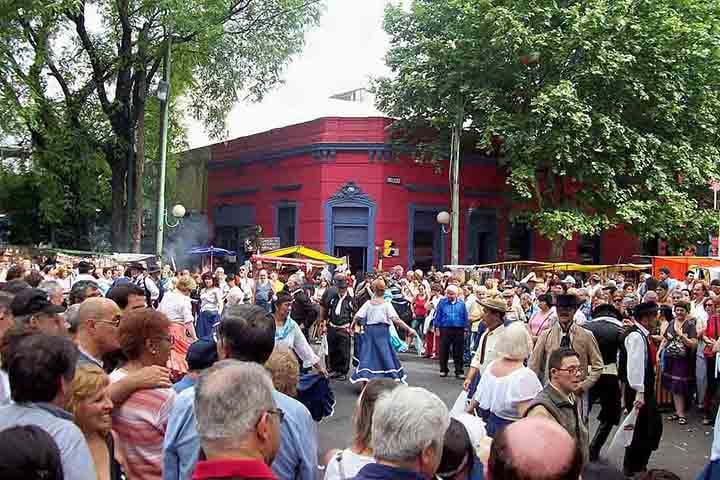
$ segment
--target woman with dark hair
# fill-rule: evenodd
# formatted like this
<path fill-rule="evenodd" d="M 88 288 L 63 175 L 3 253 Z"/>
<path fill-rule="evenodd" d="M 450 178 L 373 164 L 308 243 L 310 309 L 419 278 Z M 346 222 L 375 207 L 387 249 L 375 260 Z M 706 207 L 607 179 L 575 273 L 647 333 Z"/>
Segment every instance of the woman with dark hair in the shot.
<path fill-rule="evenodd" d="M 703 421 L 703 425 L 711 425 L 718 409 L 718 403 L 717 392 L 719 383 L 716 372 L 716 355 L 714 347 L 720 337 L 720 296 L 715 296 L 714 299 L 708 299 L 705 303 L 712 302 L 712 308 L 703 339 L 705 343 L 705 347 L 703 353 L 707 366 L 707 387 L 703 405 L 704 416 Z"/>
<path fill-rule="evenodd" d="M 275 343 L 276 347 L 282 346 L 291 350 L 300 360 L 302 369 L 309 369 L 313 367 L 323 375 L 327 375 L 327 372 L 320 362 L 320 358 L 316 355 L 299 326 L 290 316 L 290 307 L 292 302 L 292 298 L 289 294 L 280 292 L 277 296 L 274 302 L 274 312 L 273 317 L 275 321 Z"/>
<path fill-rule="evenodd" d="M 673 404 L 672 394 L 663 387 L 662 376 L 662 359 L 663 353 L 659 348 L 662 341 L 662 337 L 661 332 L 664 332 L 673 318 L 672 306 L 665 305 L 661 305 L 658 311 L 658 325 L 657 330 L 651 333 L 651 338 L 658 350 L 658 356 L 657 369 L 655 381 L 656 400 L 659 408 L 666 409 L 671 409 Z"/>
<path fill-rule="evenodd" d="M 554 307 L 553 306 L 553 297 L 549 294 L 542 294 L 537 298 L 538 302 L 538 310 L 533 314 L 528 323 L 528 326 L 533 342 L 536 342 L 538 337 L 546 330 L 547 330 L 553 326 L 557 320 L 557 315 Z"/>
<path fill-rule="evenodd" d="M 217 278 L 207 271 L 201 276 L 202 283 L 200 293 L 200 312 L 196 324 L 196 331 L 198 338 L 208 337 L 212 335 L 214 327 L 219 321 L 223 306 L 224 297 Z"/>
<path fill-rule="evenodd" d="M 43 429 L 34 425 L 28 425 L 9 428 L 0 432 L 0 477 L 4 480 L 64 480 L 60 451 L 52 436 Z"/>
<path fill-rule="evenodd" d="M 351 447 L 343 450 L 332 450 L 327 454 L 328 462 L 326 467 L 324 480 L 342 480 L 354 478 L 362 467 L 374 461 L 371 440 L 371 434 L 372 420 L 375 404 L 381 395 L 394 389 L 399 383 L 389 379 L 376 378 L 367 382 L 359 397 L 353 418 L 353 438 Z"/>
<path fill-rule="evenodd" d="M 449 427 L 446 431 L 444 441 L 441 460 L 436 475 L 442 479 L 447 480 L 483 480 L 483 466 L 477 456 L 466 428 L 461 422 L 454 418 L 451 418 Z"/>
<path fill-rule="evenodd" d="M 677 420 L 680 425 L 687 425 L 686 406 L 691 391 L 690 387 L 693 379 L 691 362 L 695 361 L 695 349 L 697 345 L 697 338 L 695 324 L 687 319 L 690 309 L 689 304 L 685 302 L 676 303 L 674 311 L 675 317 L 668 325 L 662 334 L 661 350 L 663 350 L 663 386 L 672 393 L 676 413 L 667 419 L 673 421 Z"/>
<path fill-rule="evenodd" d="M 351 383 L 366 382 L 374 378 L 390 378 L 404 383 L 406 376 L 391 342 L 390 327 L 393 323 L 408 333 L 410 339 L 416 334 L 412 328 L 402 321 L 390 302 L 385 300 L 386 283 L 381 277 L 372 282 L 373 299 L 366 302 L 357 312 L 350 327 L 351 332 L 355 332 L 355 325 L 361 322 L 364 332 L 357 336 L 355 344 L 357 351 L 358 364 L 350 379 Z"/>
<path fill-rule="evenodd" d="M 159 480 L 162 475 L 163 442 L 168 420 L 176 395 L 172 388 L 138 389 L 120 406 L 113 412 L 113 430 L 117 437 L 117 448 L 121 457 L 125 459 L 128 478 L 143 480 Z M 110 376 L 111 382 L 116 382 L 146 367 L 155 366 L 166 366 L 169 360 L 173 338 L 170 332 L 171 323 L 164 314 L 151 309 L 139 309 L 127 313 L 122 320 L 118 329 L 118 336 L 121 347 L 128 360 L 122 368 L 114 371 Z"/>

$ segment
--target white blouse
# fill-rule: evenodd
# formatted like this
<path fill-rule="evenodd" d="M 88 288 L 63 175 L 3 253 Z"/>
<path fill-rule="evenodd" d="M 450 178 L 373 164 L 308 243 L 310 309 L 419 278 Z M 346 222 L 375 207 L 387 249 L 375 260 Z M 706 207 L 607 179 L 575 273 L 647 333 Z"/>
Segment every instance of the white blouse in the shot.
<path fill-rule="evenodd" d="M 531 369 L 524 367 L 518 369 L 503 377 L 497 377 L 492 374 L 492 367 L 495 362 L 491 362 L 483 373 L 473 398 L 478 402 L 480 409 L 488 410 L 502 419 L 513 421 L 520 419 L 520 414 L 516 408 L 519 403 L 533 399 L 543 388 L 537 376 Z"/>
<path fill-rule="evenodd" d="M 223 301 L 223 294 L 221 289 L 217 287 L 213 287 L 211 288 L 206 288 L 202 290 L 200 295 L 201 305 L 200 311 L 220 312 Z"/>
<path fill-rule="evenodd" d="M 384 302 L 381 304 L 374 304 L 368 299 L 362 306 L 355 315 L 355 317 L 365 320 L 366 325 L 381 324 L 391 325 L 393 317 L 398 320 L 399 316 L 390 302 Z"/>
<path fill-rule="evenodd" d="M 183 324 L 192 323 L 194 320 L 192 312 L 191 298 L 176 291 L 168 291 L 163 297 L 158 307 L 158 311 L 166 315 L 170 321 Z"/>
<path fill-rule="evenodd" d="M 372 456 L 366 456 L 355 453 L 350 449 L 345 449 L 333 456 L 333 457 L 326 466 L 324 480 L 344 480 L 354 478 L 364 466 L 375 461 Z"/>
<path fill-rule="evenodd" d="M 276 333 L 275 344 L 277 346 L 282 346 L 293 350 L 303 363 L 303 368 L 309 368 L 321 361 L 307 341 L 296 322 L 292 329 L 281 339 Z M 279 333 L 278 329 L 275 330 Z"/>

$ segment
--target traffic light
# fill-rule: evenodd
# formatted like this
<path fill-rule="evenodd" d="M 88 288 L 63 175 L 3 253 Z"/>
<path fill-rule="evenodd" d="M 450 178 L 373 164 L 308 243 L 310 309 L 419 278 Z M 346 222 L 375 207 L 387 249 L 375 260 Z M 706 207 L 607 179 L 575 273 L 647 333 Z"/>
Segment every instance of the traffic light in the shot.
<path fill-rule="evenodd" d="M 391 251 L 393 246 L 393 241 L 391 240 L 384 240 L 383 251 L 383 257 L 390 257 L 392 253 Z"/>

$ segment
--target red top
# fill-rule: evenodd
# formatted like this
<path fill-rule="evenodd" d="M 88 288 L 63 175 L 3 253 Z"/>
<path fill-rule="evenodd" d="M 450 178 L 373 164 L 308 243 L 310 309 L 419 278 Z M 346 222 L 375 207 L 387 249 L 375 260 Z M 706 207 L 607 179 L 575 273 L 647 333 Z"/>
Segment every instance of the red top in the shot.
<path fill-rule="evenodd" d="M 427 303 L 430 299 L 426 296 L 421 300 L 418 295 L 413 303 L 413 307 L 414 313 L 416 317 L 427 317 Z"/>
<path fill-rule="evenodd" d="M 712 339 L 717 340 L 720 335 L 720 317 L 717 315 L 713 315 L 708 319 L 707 326 L 705 332 L 705 336 Z M 704 354 L 706 358 L 711 358 L 716 354 L 712 350 L 713 347 L 710 345 L 705 346 Z"/>
<path fill-rule="evenodd" d="M 277 480 L 273 472 L 264 462 L 254 459 L 216 459 L 198 462 L 193 476 L 193 480 L 232 478 L 241 477 L 239 478 L 260 479 Z"/>

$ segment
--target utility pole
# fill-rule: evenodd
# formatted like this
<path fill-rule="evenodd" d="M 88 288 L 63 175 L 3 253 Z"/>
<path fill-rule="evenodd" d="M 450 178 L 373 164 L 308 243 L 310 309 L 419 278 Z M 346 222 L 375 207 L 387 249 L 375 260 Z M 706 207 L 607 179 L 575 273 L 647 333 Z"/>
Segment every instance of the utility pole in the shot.
<path fill-rule="evenodd" d="M 169 119 L 170 86 L 171 70 L 171 36 L 170 32 L 166 32 L 166 46 L 163 63 L 163 79 L 158 89 L 158 96 L 161 102 L 160 137 L 160 150 L 159 154 L 160 168 L 158 191 L 158 199 L 156 219 L 156 254 L 158 258 L 162 258 L 165 215 L 165 194 L 166 172 L 167 148 L 167 142 Z"/>
<path fill-rule="evenodd" d="M 451 185 L 451 265 L 459 265 L 460 215 L 460 148 L 462 131 L 464 120 L 464 102 L 459 98 L 452 129 L 451 138 L 450 181 Z"/>

